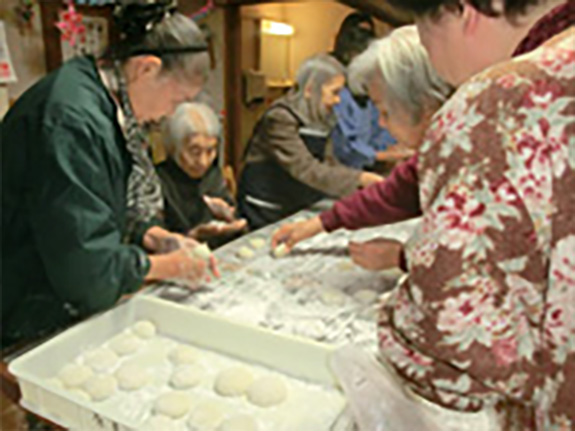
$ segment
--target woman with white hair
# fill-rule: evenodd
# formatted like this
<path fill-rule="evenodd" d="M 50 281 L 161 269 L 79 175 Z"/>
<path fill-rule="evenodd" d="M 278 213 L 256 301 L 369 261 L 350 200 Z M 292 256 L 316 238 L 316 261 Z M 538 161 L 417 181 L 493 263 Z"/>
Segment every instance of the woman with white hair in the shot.
<path fill-rule="evenodd" d="M 171 231 L 187 235 L 201 241 L 206 241 L 213 247 L 221 244 L 246 226 L 245 220 L 235 220 L 234 200 L 228 190 L 217 162 L 218 148 L 221 136 L 221 128 L 219 118 L 208 105 L 200 103 L 182 103 L 167 120 L 163 132 L 163 142 L 169 158 L 156 167 L 161 180 L 164 199 L 164 225 Z"/>
<path fill-rule="evenodd" d="M 297 84 L 288 94 L 277 101 L 268 109 L 256 126 L 245 153 L 245 165 L 239 185 L 239 206 L 241 215 L 246 217 L 252 230 L 277 221 L 327 196 L 340 197 L 351 193 L 358 188 L 367 186 L 382 179 L 378 175 L 348 168 L 334 161 L 328 143 L 329 134 L 334 124 L 333 108 L 339 101 L 339 92 L 345 84 L 345 70 L 337 60 L 326 54 L 319 54 L 305 61 L 299 69 L 296 78 Z"/>
<path fill-rule="evenodd" d="M 368 94 L 380 113 L 380 122 L 400 143 L 417 150 L 434 113 L 443 105 L 452 92 L 452 88 L 442 81 L 434 71 L 414 26 L 406 26 L 371 44 L 367 50 L 356 58 L 349 67 L 350 87 L 355 94 Z M 283 225 L 274 236 L 273 243 L 283 242 L 290 249 L 299 242 L 324 231 L 330 232 L 342 228 L 353 230 L 401 221 L 421 215 L 418 184 L 415 169 L 416 155 L 410 159 L 396 166 L 384 182 L 375 184 L 335 203 L 334 207 L 307 221 Z M 389 259 L 381 259 L 382 255 L 398 257 L 394 263 L 398 264 L 400 244 L 392 247 L 387 243 L 381 248 L 377 239 L 364 244 L 350 243 L 350 255 L 356 263 L 368 269 L 378 269 L 383 264 L 388 265 Z"/>

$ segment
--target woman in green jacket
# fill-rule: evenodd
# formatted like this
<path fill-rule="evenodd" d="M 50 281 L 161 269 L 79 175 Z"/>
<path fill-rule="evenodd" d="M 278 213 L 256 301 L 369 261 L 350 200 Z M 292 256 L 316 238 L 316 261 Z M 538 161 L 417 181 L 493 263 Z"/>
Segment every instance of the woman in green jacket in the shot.
<path fill-rule="evenodd" d="M 170 114 L 179 103 L 194 98 L 205 82 L 209 63 L 206 45 L 201 32 L 191 20 L 176 12 L 172 4 L 160 1 L 119 6 L 115 12 L 121 40 L 99 60 L 89 57 L 75 58 L 41 80 L 26 92 L 6 115 L 1 131 L 2 159 L 2 347 L 33 338 L 66 325 L 77 319 L 110 307 L 123 295 L 136 291 L 145 281 L 175 278 L 196 282 L 205 275 L 206 263 L 191 257 L 183 248 L 162 254 L 163 243 L 174 236 L 158 226 L 156 220 L 161 217 L 163 204 L 159 182 L 149 158 L 142 127 Z M 212 261 L 209 266 L 216 271 Z"/>

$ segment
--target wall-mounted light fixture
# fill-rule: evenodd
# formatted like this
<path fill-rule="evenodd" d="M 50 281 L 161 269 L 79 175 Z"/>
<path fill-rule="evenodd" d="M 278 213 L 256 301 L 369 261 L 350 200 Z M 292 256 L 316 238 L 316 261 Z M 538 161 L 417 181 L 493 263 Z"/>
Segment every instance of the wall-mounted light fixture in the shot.
<path fill-rule="evenodd" d="M 294 27 L 288 24 L 269 20 L 265 19 L 261 21 L 261 29 L 262 33 L 271 35 L 282 36 L 290 36 L 294 34 Z"/>

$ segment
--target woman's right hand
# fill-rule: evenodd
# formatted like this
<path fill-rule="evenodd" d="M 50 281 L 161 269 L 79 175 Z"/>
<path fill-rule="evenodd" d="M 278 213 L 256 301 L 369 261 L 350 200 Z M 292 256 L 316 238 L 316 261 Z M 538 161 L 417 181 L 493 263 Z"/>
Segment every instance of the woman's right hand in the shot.
<path fill-rule="evenodd" d="M 377 174 L 370 172 L 362 172 L 360 175 L 360 183 L 362 188 L 368 187 L 372 184 L 380 182 L 386 180 L 381 176 Z"/>
<path fill-rule="evenodd" d="M 188 249 L 183 247 L 165 254 L 149 256 L 151 266 L 145 281 L 155 281 L 172 279 L 186 282 L 191 289 L 197 288 L 203 281 L 209 281 L 210 279 L 207 269 L 215 276 L 219 278 L 219 274 L 215 259 L 212 255 L 208 261 L 197 257 Z"/>
<path fill-rule="evenodd" d="M 300 222 L 286 224 L 280 227 L 274 234 L 272 238 L 272 249 L 275 249 L 280 243 L 285 245 L 289 252 L 297 243 L 314 236 L 324 231 L 323 225 L 319 216 L 314 217 L 314 218 Z"/>

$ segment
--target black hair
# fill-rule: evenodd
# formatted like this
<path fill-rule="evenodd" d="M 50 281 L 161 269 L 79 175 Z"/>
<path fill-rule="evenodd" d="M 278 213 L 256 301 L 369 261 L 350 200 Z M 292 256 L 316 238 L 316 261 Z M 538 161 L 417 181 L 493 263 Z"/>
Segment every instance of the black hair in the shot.
<path fill-rule="evenodd" d="M 503 0 L 503 4 L 504 8 L 502 13 L 494 9 L 493 4 L 493 0 L 388 0 L 392 5 L 420 17 L 425 16 L 435 17 L 439 15 L 442 10 L 458 11 L 462 10 L 464 1 L 471 5 L 480 12 L 488 16 L 495 17 L 505 15 L 509 20 L 525 14 L 530 7 L 540 4 L 544 0 Z"/>
<path fill-rule="evenodd" d="M 342 23 L 336 37 L 333 55 L 343 64 L 347 66 L 355 56 L 364 51 L 375 37 L 375 25 L 370 15 L 363 13 L 356 12 L 347 16 Z M 367 29 L 364 25 L 367 24 Z"/>

